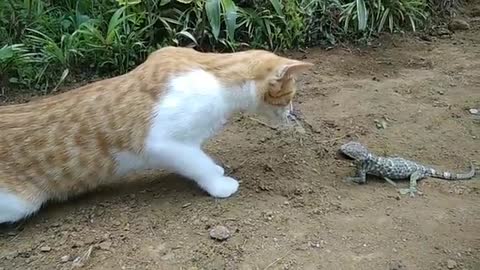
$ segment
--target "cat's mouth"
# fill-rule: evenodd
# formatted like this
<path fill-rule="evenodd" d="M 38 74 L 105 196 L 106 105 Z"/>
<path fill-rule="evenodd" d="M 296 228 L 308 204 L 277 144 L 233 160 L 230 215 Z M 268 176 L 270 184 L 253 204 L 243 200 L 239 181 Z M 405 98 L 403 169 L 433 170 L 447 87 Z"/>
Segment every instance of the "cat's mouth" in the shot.
<path fill-rule="evenodd" d="M 269 124 L 277 128 L 285 129 L 294 128 L 297 126 L 301 126 L 299 118 L 298 111 L 294 109 L 292 104 L 282 107 L 278 107 L 270 108 L 270 112 L 265 115 L 267 117 Z"/>
<path fill-rule="evenodd" d="M 287 126 L 291 127 L 297 130 L 298 131 L 305 132 L 305 130 L 302 124 L 301 123 L 301 112 L 293 107 L 292 103 L 290 103 L 290 107 L 288 111 L 287 119 L 288 123 Z"/>
<path fill-rule="evenodd" d="M 256 121 L 261 121 L 261 123 L 275 129 L 287 130 L 289 129 L 300 130 L 304 130 L 301 120 L 302 115 L 300 111 L 296 108 L 292 105 L 294 104 L 290 103 L 285 106 L 275 106 L 268 104 L 261 104 L 254 113 L 257 116 L 261 118 Z"/>

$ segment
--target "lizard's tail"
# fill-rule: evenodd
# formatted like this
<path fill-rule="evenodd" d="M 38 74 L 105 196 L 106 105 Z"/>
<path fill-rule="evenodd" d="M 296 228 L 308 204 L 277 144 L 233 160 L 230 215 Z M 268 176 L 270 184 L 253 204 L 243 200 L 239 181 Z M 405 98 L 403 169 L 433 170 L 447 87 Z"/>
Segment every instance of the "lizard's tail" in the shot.
<path fill-rule="evenodd" d="M 440 171 L 437 171 L 433 169 L 429 169 L 431 170 L 430 172 L 432 177 L 444 179 L 449 180 L 464 180 L 473 178 L 475 175 L 475 167 L 473 163 L 469 163 L 471 164 L 471 169 L 469 172 L 465 173 L 453 173 L 445 171 L 444 172 Z"/>

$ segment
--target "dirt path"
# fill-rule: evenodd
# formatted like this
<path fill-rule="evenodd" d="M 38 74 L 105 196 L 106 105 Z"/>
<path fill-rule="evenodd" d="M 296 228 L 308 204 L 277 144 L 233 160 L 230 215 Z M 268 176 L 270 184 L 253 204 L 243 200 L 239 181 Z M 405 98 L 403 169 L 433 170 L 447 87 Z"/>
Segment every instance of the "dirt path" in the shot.
<path fill-rule="evenodd" d="M 335 49 L 331 51 L 311 50 L 301 56 L 317 64 L 316 70 L 299 81 L 302 85 L 296 106 L 302 111 L 306 133 L 274 131 L 247 118 L 236 117 L 226 130 L 208 145 L 209 152 L 227 165 L 232 175 L 242 181 L 239 194 L 227 200 L 214 200 L 189 183 L 174 176 L 151 177 L 139 184 L 106 189 L 63 204 L 51 205 L 17 229 L 3 229 L 0 233 L 0 269 L 68 269 L 83 264 L 83 269 L 390 269 L 480 269 L 480 181 L 449 182 L 435 179 L 422 180 L 418 186 L 425 194 L 415 198 L 402 197 L 389 183 L 371 177 L 367 184 L 361 186 L 345 182 L 344 178 L 354 172 L 349 162 L 337 154 L 338 146 L 351 136 L 357 138 L 379 154 L 398 154 L 446 169 L 466 170 L 470 159 L 480 163 L 480 118 L 469 113 L 468 108 L 480 108 L 480 20 L 471 20 L 473 29 L 455 34 L 453 38 L 428 42 L 413 38 L 389 40 L 376 49 L 360 50 Z M 216 225 L 225 225 L 233 235 L 223 243 L 209 239 L 209 228 Z M 387 123 L 385 128 L 377 128 L 376 120 Z"/>

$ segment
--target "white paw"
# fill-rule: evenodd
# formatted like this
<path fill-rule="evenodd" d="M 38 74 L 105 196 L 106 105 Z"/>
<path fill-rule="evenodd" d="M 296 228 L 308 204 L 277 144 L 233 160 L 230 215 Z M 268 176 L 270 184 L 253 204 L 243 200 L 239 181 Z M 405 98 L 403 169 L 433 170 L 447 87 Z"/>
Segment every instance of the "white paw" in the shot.
<path fill-rule="evenodd" d="M 215 179 L 212 179 L 208 186 L 206 186 L 206 190 L 211 196 L 219 198 L 225 198 L 229 197 L 233 194 L 238 190 L 239 185 L 238 181 L 230 177 L 226 177 L 222 176 Z"/>
<path fill-rule="evenodd" d="M 222 167 L 218 165 L 216 165 L 216 168 L 219 173 L 219 174 L 223 176 L 225 172 L 223 167 Z"/>

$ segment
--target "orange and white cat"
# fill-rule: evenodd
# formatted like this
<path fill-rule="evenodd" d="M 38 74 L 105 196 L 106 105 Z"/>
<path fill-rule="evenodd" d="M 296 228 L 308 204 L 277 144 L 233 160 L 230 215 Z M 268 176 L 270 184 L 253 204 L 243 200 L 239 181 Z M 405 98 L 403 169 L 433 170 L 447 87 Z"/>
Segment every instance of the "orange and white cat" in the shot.
<path fill-rule="evenodd" d="M 166 169 L 193 180 L 211 196 L 222 198 L 229 197 L 238 190 L 239 184 L 235 179 L 224 175 L 224 169 L 213 161 L 201 148 L 203 142 L 216 133 L 233 113 L 241 111 L 255 113 L 282 120 L 286 118 L 295 90 L 294 77 L 301 71 L 308 69 L 313 64 L 277 56 L 271 52 L 256 50 L 225 54 L 203 53 L 187 48 L 166 47 L 152 53 L 145 62 L 127 74 L 96 82 L 64 93 L 28 103 L 0 107 L 0 223 L 17 221 L 33 214 L 48 200 L 63 200 L 95 188 L 101 185 L 111 183 L 130 173 L 146 169 Z"/>

